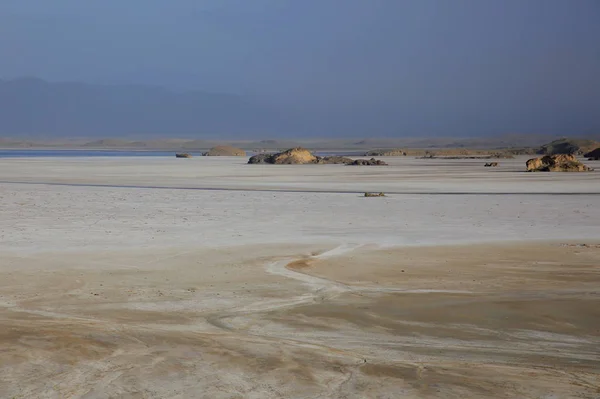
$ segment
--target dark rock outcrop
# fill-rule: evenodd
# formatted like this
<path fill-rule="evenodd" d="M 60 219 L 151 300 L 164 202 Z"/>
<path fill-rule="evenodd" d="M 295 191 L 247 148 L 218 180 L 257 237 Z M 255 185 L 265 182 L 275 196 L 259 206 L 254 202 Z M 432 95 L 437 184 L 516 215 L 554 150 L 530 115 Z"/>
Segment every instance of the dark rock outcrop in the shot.
<path fill-rule="evenodd" d="M 498 162 L 490 162 L 492 163 L 487 163 L 483 166 L 488 167 L 496 167 L 498 166 Z"/>
<path fill-rule="evenodd" d="M 584 154 L 585 157 L 589 159 L 587 160 L 600 160 L 600 147 L 589 152 Z"/>
<path fill-rule="evenodd" d="M 178 153 L 174 156 L 176 156 L 176 158 L 192 158 L 192 155 L 188 153 Z"/>
<path fill-rule="evenodd" d="M 380 160 L 376 160 L 375 158 L 370 158 L 372 159 L 360 159 L 354 160 L 351 162 L 346 164 L 348 165 L 357 166 L 385 166 L 389 165 L 385 162 Z"/>
<path fill-rule="evenodd" d="M 353 162 L 353 160 L 349 158 L 340 156 L 326 156 L 324 157 L 317 157 L 317 160 L 313 163 L 320 164 L 348 164 L 352 162 Z"/>
<path fill-rule="evenodd" d="M 251 157 L 250 158 L 248 162 L 250 164 L 272 164 L 272 158 L 273 154 L 263 153 L 259 154 L 258 154 Z"/>

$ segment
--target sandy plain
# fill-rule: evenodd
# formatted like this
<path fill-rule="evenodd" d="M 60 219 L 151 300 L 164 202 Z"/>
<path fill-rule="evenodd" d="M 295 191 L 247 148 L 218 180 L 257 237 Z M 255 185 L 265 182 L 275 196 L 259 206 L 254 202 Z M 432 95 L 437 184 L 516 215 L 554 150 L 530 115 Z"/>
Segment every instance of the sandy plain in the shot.
<path fill-rule="evenodd" d="M 483 168 L 483 161 L 390 159 L 390 167 L 302 166 L 253 166 L 232 158 L 196 158 L 185 160 L 146 158 L 0 159 L 0 398 L 595 398 L 600 394 L 600 173 L 560 174 L 524 174 L 522 159 L 501 161 L 499 169 Z M 384 191 L 391 194 L 382 198 L 361 198 L 363 191 Z"/>

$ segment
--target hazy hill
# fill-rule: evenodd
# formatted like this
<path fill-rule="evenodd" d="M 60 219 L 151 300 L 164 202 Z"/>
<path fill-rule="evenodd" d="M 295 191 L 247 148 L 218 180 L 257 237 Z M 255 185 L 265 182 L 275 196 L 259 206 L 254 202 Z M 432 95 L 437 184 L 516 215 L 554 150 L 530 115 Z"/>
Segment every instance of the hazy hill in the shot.
<path fill-rule="evenodd" d="M 600 146 L 600 142 L 594 140 L 588 139 L 562 138 L 561 139 L 555 140 L 549 143 L 542 145 L 538 151 L 538 154 L 548 155 L 561 154 L 576 154 L 581 155 L 590 151 Z"/>
<path fill-rule="evenodd" d="M 262 133 L 267 129 L 278 128 L 278 117 L 274 111 L 239 96 L 207 93 L 195 91 L 182 93 L 174 92 L 159 87 L 145 86 L 110 86 L 75 83 L 50 83 L 36 78 L 23 78 L 10 81 L 0 81 L 0 135 L 10 136 L 27 135 L 39 137 L 78 136 L 110 137 L 125 134 L 155 134 L 181 136 L 203 133 L 214 134 L 225 133 L 248 134 Z"/>
<path fill-rule="evenodd" d="M 587 136 L 598 131 L 597 117 L 590 112 L 581 117 L 565 109 L 543 108 L 543 112 L 531 113 L 527 110 L 507 109 L 494 105 L 494 98 L 486 106 L 490 111 L 482 115 L 475 106 L 455 110 L 450 105 L 427 107 L 411 102 L 368 102 L 357 94 L 352 107 L 334 102 L 325 104 L 308 102 L 281 102 L 271 98 L 260 98 L 196 91 L 178 92 L 159 87 L 138 85 L 99 85 L 80 83 L 52 83 L 32 77 L 12 80 L 0 80 L 0 136 L 44 142 L 76 137 L 83 140 L 79 143 L 117 137 L 139 142 L 135 146 L 156 148 L 155 142 L 148 145 L 147 139 L 184 138 L 218 141 L 225 140 L 257 140 L 251 147 L 288 148 L 295 142 L 320 137 L 319 143 L 334 138 L 355 138 L 343 144 L 344 147 L 373 148 L 408 146 L 417 148 L 434 147 L 483 147 L 538 146 L 566 133 L 560 126 L 568 126 L 573 134 Z M 120 143 L 100 142 L 89 146 L 117 147 Z M 547 134 L 542 141 L 539 136 L 527 134 L 533 132 Z M 206 148 L 206 143 L 192 143 L 193 147 Z M 511 136 L 499 136 L 506 131 L 519 132 Z M 522 120 L 514 117 L 523 113 L 531 115 Z M 478 137 L 467 139 L 456 139 L 463 136 Z M 260 139 L 278 139 L 274 143 Z M 376 139 L 376 137 L 395 137 L 388 139 Z M 554 123 L 552 118 L 563 121 Z M 335 148 L 339 143 L 331 143 Z"/>

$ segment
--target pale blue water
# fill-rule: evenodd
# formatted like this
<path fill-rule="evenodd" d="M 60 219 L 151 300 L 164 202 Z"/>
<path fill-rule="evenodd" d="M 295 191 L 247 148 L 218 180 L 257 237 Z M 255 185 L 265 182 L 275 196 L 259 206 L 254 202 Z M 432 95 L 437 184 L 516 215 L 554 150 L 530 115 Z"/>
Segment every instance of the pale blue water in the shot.
<path fill-rule="evenodd" d="M 33 157 L 122 157 L 145 156 L 158 156 L 163 157 L 167 156 L 171 157 L 175 157 L 175 151 L 127 151 L 105 150 L 36 150 L 10 149 L 8 150 L 0 150 L 0 158 Z M 191 155 L 201 155 L 201 152 L 196 153 L 192 152 Z"/>

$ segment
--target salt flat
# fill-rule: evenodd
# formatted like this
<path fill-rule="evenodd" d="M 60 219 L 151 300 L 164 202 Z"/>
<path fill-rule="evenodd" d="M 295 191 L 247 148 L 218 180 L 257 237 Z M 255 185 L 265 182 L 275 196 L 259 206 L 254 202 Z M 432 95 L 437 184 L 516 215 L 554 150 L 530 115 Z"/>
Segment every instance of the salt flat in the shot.
<path fill-rule="evenodd" d="M 484 168 L 485 160 L 469 160 L 417 159 L 410 157 L 390 157 L 384 158 L 391 166 L 376 168 L 357 167 L 337 165 L 246 165 L 247 159 L 242 157 L 199 157 L 188 159 L 164 158 L 160 157 L 24 158 L 0 159 L 0 182 L 33 182 L 99 185 L 118 185 L 183 188 L 210 188 L 240 190 L 259 190 L 343 192 L 383 191 L 393 193 L 582 193 L 599 193 L 600 161 L 584 161 L 596 171 L 575 176 L 571 174 L 525 173 L 525 162 L 529 157 L 523 156 L 499 161 L 499 168 Z"/>
<path fill-rule="evenodd" d="M 523 172 L 524 159 L 502 160 L 499 169 L 482 168 L 484 161 L 389 159 L 390 167 L 355 167 L 335 165 L 285 166 L 244 165 L 244 159 L 224 158 L 165 159 L 144 157 L 132 159 L 110 158 L 0 159 L 0 398 L 372 398 L 515 398 L 597 398 L 600 393 L 600 290 L 600 173 L 531 174 Z M 392 193 L 382 198 L 361 198 L 365 190 Z"/>

